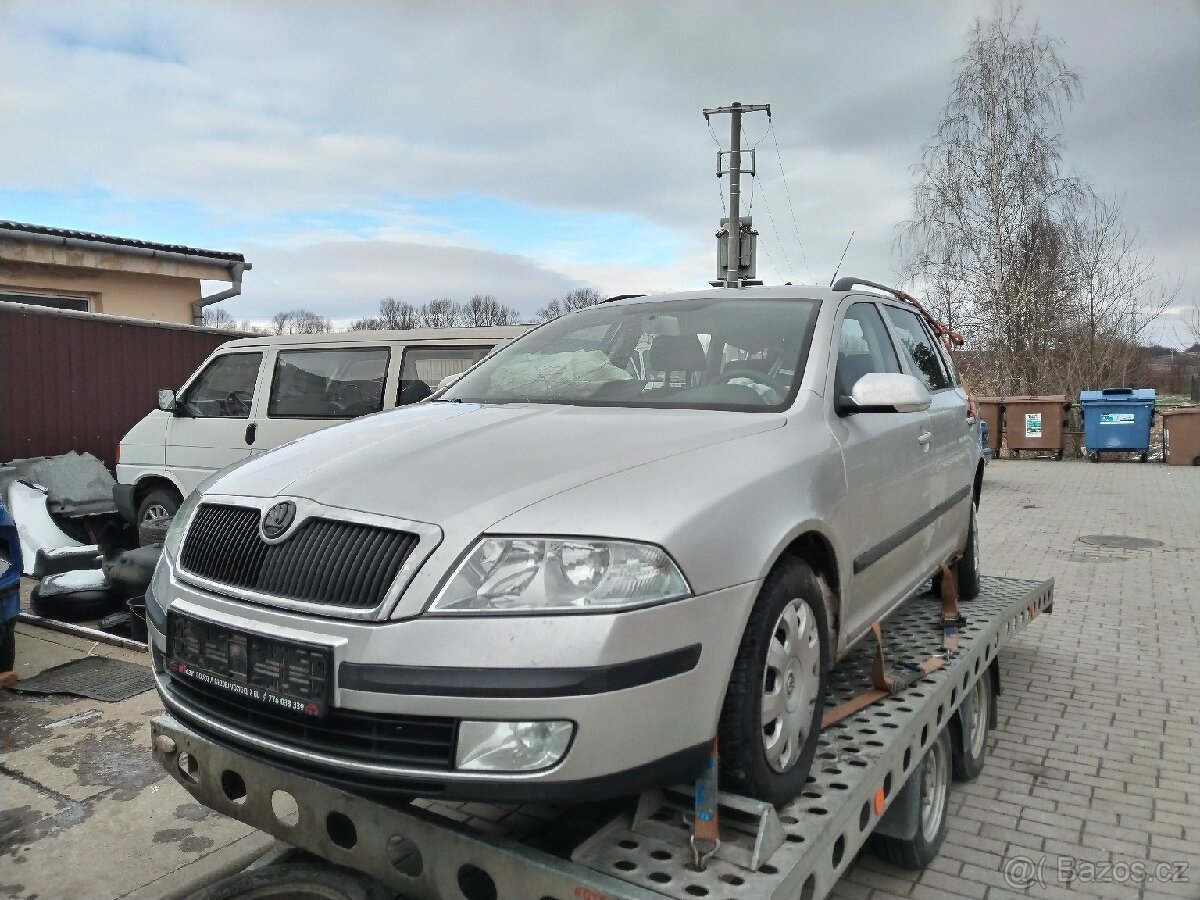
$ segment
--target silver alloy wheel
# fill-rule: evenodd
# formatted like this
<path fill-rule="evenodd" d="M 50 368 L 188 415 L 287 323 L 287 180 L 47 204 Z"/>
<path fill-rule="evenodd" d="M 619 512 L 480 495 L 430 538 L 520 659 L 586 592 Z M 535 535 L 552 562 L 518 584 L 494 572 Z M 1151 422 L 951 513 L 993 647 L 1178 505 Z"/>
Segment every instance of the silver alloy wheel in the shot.
<path fill-rule="evenodd" d="M 167 518 L 172 515 L 163 504 L 157 503 L 150 506 L 146 509 L 141 521 L 146 522 L 156 519 Z"/>
<path fill-rule="evenodd" d="M 764 754 L 770 768 L 779 773 L 785 773 L 795 765 L 808 739 L 820 685 L 820 642 L 817 620 L 807 601 L 795 597 L 782 610 L 773 628 L 764 669 L 761 710 L 762 737 Z"/>
<path fill-rule="evenodd" d="M 941 740 L 936 740 L 931 744 L 924 761 L 920 790 L 921 794 L 921 822 L 922 834 L 927 842 L 934 842 L 941 830 L 948 784 L 950 779 L 949 760 L 945 751 L 945 743 Z"/>
<path fill-rule="evenodd" d="M 990 676 L 986 670 L 982 677 L 977 680 L 973 689 L 971 697 L 969 727 L 970 731 L 969 754 L 971 758 L 978 759 L 982 755 L 987 735 L 987 725 L 990 713 L 988 706 L 990 699 L 990 693 L 986 681 Z"/>

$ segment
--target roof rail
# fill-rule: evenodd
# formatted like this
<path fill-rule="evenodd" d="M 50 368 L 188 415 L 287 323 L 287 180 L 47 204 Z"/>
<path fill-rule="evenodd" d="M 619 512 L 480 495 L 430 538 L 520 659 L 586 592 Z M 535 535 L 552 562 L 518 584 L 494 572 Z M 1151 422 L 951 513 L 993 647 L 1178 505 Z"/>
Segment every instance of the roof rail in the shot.
<path fill-rule="evenodd" d="M 843 276 L 834 283 L 831 289 L 835 291 L 850 291 L 856 286 L 863 286 L 880 290 L 902 299 L 900 296 L 903 292 L 898 289 L 894 288 L 866 279 L 853 276 Z"/>
<path fill-rule="evenodd" d="M 630 299 L 647 296 L 643 293 L 636 294 L 622 294 L 608 297 L 600 301 L 602 303 L 613 302 L 626 299 Z"/>

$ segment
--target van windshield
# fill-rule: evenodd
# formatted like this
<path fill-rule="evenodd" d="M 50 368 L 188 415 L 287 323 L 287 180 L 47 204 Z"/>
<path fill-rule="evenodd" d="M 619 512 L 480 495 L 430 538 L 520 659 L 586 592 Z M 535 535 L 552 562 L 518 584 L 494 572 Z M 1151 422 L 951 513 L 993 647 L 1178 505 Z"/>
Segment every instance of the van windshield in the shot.
<path fill-rule="evenodd" d="M 599 305 L 550 322 L 499 351 L 438 396 L 437 400 L 491 403 L 524 402 L 579 405 L 767 411 L 784 409 L 794 396 L 802 376 L 819 302 L 814 300 L 703 298 L 616 305 Z"/>

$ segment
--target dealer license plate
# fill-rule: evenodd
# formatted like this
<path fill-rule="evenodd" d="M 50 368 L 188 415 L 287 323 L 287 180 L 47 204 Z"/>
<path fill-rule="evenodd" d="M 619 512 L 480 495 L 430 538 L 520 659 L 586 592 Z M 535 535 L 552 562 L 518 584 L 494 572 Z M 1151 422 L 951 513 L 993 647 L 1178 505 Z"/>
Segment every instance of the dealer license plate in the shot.
<path fill-rule="evenodd" d="M 255 702 L 307 716 L 320 717 L 328 711 L 332 694 L 332 648 L 268 638 L 169 611 L 167 669 L 173 677 L 193 681 Z"/>

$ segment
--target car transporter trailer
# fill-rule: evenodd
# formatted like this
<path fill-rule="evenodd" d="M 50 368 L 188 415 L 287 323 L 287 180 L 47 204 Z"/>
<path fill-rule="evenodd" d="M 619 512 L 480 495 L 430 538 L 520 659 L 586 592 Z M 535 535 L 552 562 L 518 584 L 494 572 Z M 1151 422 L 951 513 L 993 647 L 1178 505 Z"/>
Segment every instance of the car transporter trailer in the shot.
<path fill-rule="evenodd" d="M 154 756 L 199 802 L 332 863 L 364 872 L 404 898 L 440 900 L 585 900 L 675 898 L 807 900 L 826 896 L 869 838 L 885 859 L 918 868 L 935 857 L 945 832 L 950 779 L 976 777 L 983 763 L 989 726 L 995 726 L 1000 650 L 1036 616 L 1051 609 L 1054 583 L 984 577 L 979 597 L 961 606 L 962 619 L 947 626 L 942 603 L 930 593 L 910 597 L 881 624 L 882 641 L 864 641 L 830 672 L 827 708 L 843 718 L 824 727 L 805 792 L 783 808 L 725 793 L 719 794 L 720 845 L 699 872 L 694 861 L 692 787 L 649 791 L 637 799 L 563 808 L 419 800 L 397 809 L 279 768 L 259 756 L 219 746 L 167 713 L 152 720 Z M 269 867 L 257 871 L 269 880 Z"/>

